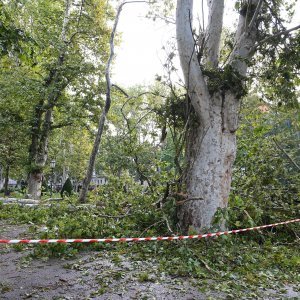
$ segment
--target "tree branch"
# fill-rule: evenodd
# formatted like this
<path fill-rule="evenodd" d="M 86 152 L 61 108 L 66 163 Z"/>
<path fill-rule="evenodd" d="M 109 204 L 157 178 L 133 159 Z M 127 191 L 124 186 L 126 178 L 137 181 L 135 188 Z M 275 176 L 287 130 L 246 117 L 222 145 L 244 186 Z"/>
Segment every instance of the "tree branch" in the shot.
<path fill-rule="evenodd" d="M 286 35 L 291 32 L 296 30 L 300 29 L 300 24 L 292 28 L 281 31 L 271 36 L 269 36 L 267 37 L 255 44 L 251 50 L 253 52 L 261 45 L 270 40 L 281 35 Z"/>
<path fill-rule="evenodd" d="M 279 144 L 277 140 L 274 137 L 273 140 L 278 149 L 282 151 L 285 155 L 296 168 L 300 171 L 300 166 L 298 166 L 298 165 L 290 156 Z"/>
<path fill-rule="evenodd" d="M 210 105 L 209 102 L 210 97 L 206 83 L 200 67 L 195 49 L 195 43 L 192 30 L 191 29 L 191 25 L 193 6 L 193 0 L 177 0 L 176 23 L 176 28 L 178 48 L 179 56 L 189 96 L 190 96 L 191 102 L 198 116 L 205 127 L 210 123 L 209 118 Z"/>
<path fill-rule="evenodd" d="M 259 2 L 257 6 L 254 14 L 251 20 L 247 30 L 249 32 L 251 32 L 252 28 L 254 25 L 259 13 L 262 6 L 264 0 L 259 0 Z"/>
<path fill-rule="evenodd" d="M 112 87 L 114 87 L 118 90 L 124 95 L 128 98 L 130 98 L 130 97 L 126 91 L 122 88 L 119 86 L 115 84 L 112 84 Z"/>
<path fill-rule="evenodd" d="M 50 128 L 50 130 L 58 129 L 61 128 L 73 125 L 73 122 L 67 122 L 63 123 L 59 123 L 55 125 L 51 125 Z"/>
<path fill-rule="evenodd" d="M 219 52 L 221 36 L 223 22 L 224 6 L 224 0 L 213 0 L 209 2 L 210 7 L 209 8 L 209 19 L 206 33 L 207 39 L 206 43 L 205 52 L 206 62 L 207 66 L 216 68 L 218 65 Z"/>
<path fill-rule="evenodd" d="M 232 66 L 240 75 L 245 76 L 247 71 L 249 59 L 253 56 L 254 52 L 251 50 L 256 42 L 258 30 L 256 27 L 252 26 L 250 31 L 248 24 L 248 20 L 250 6 L 247 4 L 247 14 L 240 12 L 239 20 L 235 38 L 235 46 L 230 56 L 228 64 Z M 254 11 L 250 22 L 256 19 L 255 15 L 256 11 L 258 14 L 259 10 L 258 7 L 261 1 L 262 0 L 251 0 L 251 9 L 254 5 L 255 9 Z"/>

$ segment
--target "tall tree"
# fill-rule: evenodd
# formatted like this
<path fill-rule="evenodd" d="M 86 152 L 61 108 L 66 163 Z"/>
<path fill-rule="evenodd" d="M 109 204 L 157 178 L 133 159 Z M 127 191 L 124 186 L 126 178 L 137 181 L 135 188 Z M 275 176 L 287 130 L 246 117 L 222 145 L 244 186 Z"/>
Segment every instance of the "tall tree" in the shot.
<path fill-rule="evenodd" d="M 101 140 L 107 115 L 111 105 L 111 81 L 110 77 L 111 67 L 112 61 L 114 57 L 114 45 L 115 41 L 114 40 L 121 12 L 124 5 L 131 2 L 123 1 L 118 7 L 113 27 L 110 36 L 110 54 L 107 61 L 105 70 L 106 88 L 106 96 L 105 105 L 100 116 L 98 126 L 97 132 L 95 136 L 95 139 L 92 151 L 90 157 L 85 178 L 84 178 L 81 192 L 79 198 L 80 202 L 86 202 L 86 198 L 88 190 L 89 185 L 91 181 L 92 176 L 95 165 L 96 157 L 98 153 Z"/>
<path fill-rule="evenodd" d="M 200 31 L 199 36 L 195 36 L 193 28 L 193 0 L 178 0 L 176 18 L 177 40 L 180 59 L 188 94 L 194 111 L 190 117 L 186 154 L 187 163 L 186 180 L 187 198 L 179 211 L 180 224 L 183 231 L 187 231 L 190 227 L 198 231 L 211 226 L 214 215 L 218 208 L 223 208 L 227 206 L 231 182 L 232 168 L 236 154 L 236 131 L 238 127 L 238 122 L 240 101 L 245 92 L 245 81 L 247 77 L 247 70 L 252 58 L 261 45 L 265 45 L 271 43 L 278 44 L 283 40 L 287 40 L 288 34 L 299 27 L 288 30 L 283 27 L 282 21 L 277 14 L 283 1 L 266 1 L 260 0 L 238 1 L 236 6 L 239 14 L 239 19 L 235 32 L 232 50 L 226 62 L 221 65 L 219 58 L 224 8 L 224 0 L 208 0 L 208 26 Z M 274 20 L 273 33 L 269 24 Z"/>
<path fill-rule="evenodd" d="M 35 198 L 40 198 L 43 172 L 48 156 L 48 146 L 51 131 L 56 128 L 71 124 L 68 119 L 60 124 L 55 123 L 55 115 L 58 110 L 63 111 L 62 107 L 69 105 L 74 112 L 74 100 L 80 93 L 80 98 L 89 98 L 87 87 L 89 83 L 99 78 L 98 83 L 101 90 L 101 78 L 103 78 L 103 63 L 107 58 L 108 32 L 108 24 L 110 7 L 105 0 L 84 0 L 80 1 L 64 0 L 54 1 L 42 0 L 20 2 L 14 1 L 7 1 L 5 5 L 6 12 L 11 15 L 15 23 L 14 28 L 21 28 L 23 32 L 28 33 L 34 42 L 27 44 L 27 61 L 21 61 L 15 66 L 19 69 L 26 68 L 37 75 L 39 84 L 37 96 L 33 103 L 34 107 L 32 114 L 31 129 L 31 142 L 29 152 L 29 192 Z M 72 104 L 66 103 L 65 98 L 73 100 Z M 73 95 L 74 97 L 65 97 L 68 93 Z M 30 89 L 26 92 L 30 94 Z"/>
<path fill-rule="evenodd" d="M 45 79 L 44 86 L 48 93 L 44 97 L 40 99 L 39 105 L 36 107 L 35 114 L 35 125 L 32 131 L 32 140 L 30 148 L 30 160 L 32 167 L 29 174 L 28 183 L 28 192 L 36 199 L 40 198 L 41 194 L 41 188 L 43 176 L 43 168 L 47 162 L 48 143 L 52 120 L 53 113 L 53 109 L 60 95 L 69 82 L 63 78 L 60 70 L 64 64 L 67 48 L 67 29 L 70 17 L 71 1 L 69 0 L 65 0 L 65 11 L 62 24 L 59 41 L 59 45 L 61 49 L 58 54 L 58 56 L 54 65 L 49 71 L 48 75 Z M 44 117 L 42 120 L 42 115 L 44 112 Z"/>

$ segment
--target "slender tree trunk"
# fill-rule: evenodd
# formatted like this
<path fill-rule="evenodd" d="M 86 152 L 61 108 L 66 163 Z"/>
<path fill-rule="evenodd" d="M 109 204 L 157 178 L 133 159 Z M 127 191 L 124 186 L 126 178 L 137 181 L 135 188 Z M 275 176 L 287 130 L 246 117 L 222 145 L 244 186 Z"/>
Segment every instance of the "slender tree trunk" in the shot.
<path fill-rule="evenodd" d="M 99 148 L 101 141 L 104 126 L 107 114 L 110 108 L 111 102 L 111 84 L 110 75 L 111 63 L 114 56 L 114 39 L 118 24 L 120 15 L 123 7 L 126 3 L 131 3 L 129 2 L 123 2 L 118 8 L 110 38 L 110 53 L 109 58 L 106 64 L 106 69 L 105 73 L 106 81 L 106 99 L 105 106 L 102 112 L 99 120 L 97 133 L 95 139 L 95 140 L 87 169 L 86 175 L 83 181 L 83 183 L 79 198 L 79 201 L 83 203 L 87 201 L 86 200 L 89 184 L 90 184 L 94 168 L 97 154 L 98 154 Z"/>
<path fill-rule="evenodd" d="M 10 166 L 8 164 L 5 169 L 5 173 L 4 186 L 4 195 L 6 196 L 8 195 L 8 191 L 9 177 Z"/>
<path fill-rule="evenodd" d="M 79 201 L 83 203 L 85 203 L 89 185 L 92 177 L 96 158 L 99 148 L 103 131 L 105 121 L 107 112 L 103 111 L 100 118 L 98 128 L 97 134 L 95 140 L 89 162 L 86 175 L 83 181 L 82 188 L 80 194 Z"/>

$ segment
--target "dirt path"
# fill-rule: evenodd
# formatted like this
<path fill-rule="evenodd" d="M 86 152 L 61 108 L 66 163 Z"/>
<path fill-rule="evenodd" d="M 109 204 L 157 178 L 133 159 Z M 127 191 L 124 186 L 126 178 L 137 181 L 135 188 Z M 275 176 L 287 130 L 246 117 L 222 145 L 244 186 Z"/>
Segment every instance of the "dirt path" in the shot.
<path fill-rule="evenodd" d="M 155 259 L 148 261 L 133 261 L 121 255 L 113 256 L 109 251 L 81 253 L 74 260 L 51 259 L 44 261 L 40 259 L 32 259 L 29 255 L 30 249 L 19 252 L 11 246 L 5 245 L 0 245 L 0 299 L 108 299 L 228 299 L 224 293 L 200 292 L 201 283 L 194 278 L 174 278 L 158 272 L 158 265 Z M 27 232 L 28 226 L 8 225 L 0 221 L 0 237 L 5 238 L 19 238 L 30 237 Z M 291 290 L 284 296 L 276 296 L 272 290 L 261 299 L 282 299 L 286 298 L 299 299 L 300 295 Z"/>
<path fill-rule="evenodd" d="M 191 280 L 174 278 L 169 277 L 164 274 L 158 274 L 156 262 L 131 262 L 125 256 L 111 257 L 110 252 L 96 252 L 82 253 L 75 259 L 71 260 L 51 259 L 44 261 L 37 259 L 30 259 L 29 250 L 19 252 L 11 246 L 5 245 L 0 245 L 0 299 L 7 299 L 207 299 L 207 295 L 200 293 Z M 0 237 L 9 238 L 29 237 L 27 233 L 28 226 L 5 225 L 1 222 Z"/>

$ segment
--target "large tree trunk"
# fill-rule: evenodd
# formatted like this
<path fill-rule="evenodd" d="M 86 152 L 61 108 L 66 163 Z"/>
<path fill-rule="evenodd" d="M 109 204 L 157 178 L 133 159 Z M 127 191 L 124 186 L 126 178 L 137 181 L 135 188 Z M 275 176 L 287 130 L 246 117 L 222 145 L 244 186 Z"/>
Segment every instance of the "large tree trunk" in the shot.
<path fill-rule="evenodd" d="M 239 100 L 242 94 L 243 86 L 242 82 L 247 70 L 247 63 L 253 54 L 253 47 L 256 41 L 258 24 L 256 22 L 263 0 L 252 0 L 250 4 L 246 1 L 241 8 L 239 22 L 237 27 L 234 48 L 225 67 L 219 67 L 219 48 L 222 29 L 222 20 L 224 9 L 224 0 L 208 0 L 209 11 L 208 18 L 208 25 L 204 34 L 204 39 L 200 44 L 199 50 L 196 46 L 198 42 L 193 35 L 193 0 L 177 0 L 177 10 L 176 23 L 178 50 L 187 90 L 195 115 L 190 120 L 186 154 L 187 162 L 186 185 L 188 198 L 183 203 L 178 212 L 179 222 L 183 231 L 187 232 L 190 227 L 198 232 L 212 225 L 213 218 L 218 208 L 223 208 L 227 206 L 230 189 L 232 168 L 236 152 L 236 138 L 235 133 L 237 129 L 239 106 Z M 204 71 L 210 71 L 210 77 L 203 76 Z M 219 222 L 220 227 L 224 227 L 224 222 Z"/>
<path fill-rule="evenodd" d="M 30 154 L 35 158 L 31 162 L 33 167 L 28 177 L 28 193 L 32 195 L 33 199 L 40 199 L 41 193 L 42 184 L 43 170 L 47 161 L 48 155 L 48 144 L 51 127 L 52 112 L 52 108 L 46 111 L 45 118 L 43 122 L 43 127 L 41 131 L 39 140 L 38 141 L 39 144 L 37 148 L 35 148 L 35 152 Z M 34 137 L 33 140 L 37 140 Z"/>
<path fill-rule="evenodd" d="M 187 140 L 186 158 L 187 162 L 186 185 L 188 198 L 179 209 L 178 214 L 181 229 L 186 232 L 190 229 L 196 230 L 197 232 L 210 227 L 214 216 L 218 208 L 223 208 L 227 207 L 231 181 L 232 168 L 236 152 L 236 138 L 235 133 L 236 127 L 229 130 L 224 121 L 224 114 L 226 110 L 222 104 L 222 97 L 215 97 L 211 115 L 211 125 L 206 128 L 197 120 L 190 124 Z M 225 226 L 221 222 L 220 226 Z"/>
<path fill-rule="evenodd" d="M 43 174 L 43 169 L 47 161 L 48 155 L 48 143 L 50 131 L 51 130 L 52 108 L 46 111 L 45 118 L 43 122 L 43 128 L 40 134 L 39 147 L 35 149 L 34 158 L 34 166 L 30 173 L 28 177 L 28 194 L 32 195 L 33 199 L 40 199 L 41 195 L 42 182 Z"/>
<path fill-rule="evenodd" d="M 30 173 L 28 180 L 28 194 L 30 194 L 31 195 L 33 199 L 40 199 L 41 195 L 42 183 L 43 176 L 43 172 L 40 170 L 35 170 Z"/>

